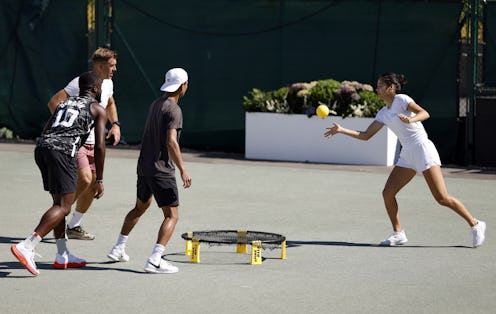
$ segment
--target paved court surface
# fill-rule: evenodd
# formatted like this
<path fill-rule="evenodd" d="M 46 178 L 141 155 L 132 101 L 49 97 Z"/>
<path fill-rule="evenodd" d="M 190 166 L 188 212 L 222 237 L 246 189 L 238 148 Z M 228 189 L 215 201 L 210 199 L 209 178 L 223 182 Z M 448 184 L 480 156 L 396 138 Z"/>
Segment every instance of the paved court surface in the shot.
<path fill-rule="evenodd" d="M 28 236 L 50 204 L 50 196 L 42 190 L 40 174 L 33 160 L 33 146 L 29 144 L 4 144 L 0 145 L 0 275 L 1 313 L 267 313 L 494 313 L 496 306 L 496 237 L 493 231 L 496 224 L 496 176 L 494 172 L 451 168 L 443 168 L 449 192 L 463 201 L 476 217 L 486 221 L 488 226 L 486 243 L 478 249 L 471 248 L 471 230 L 459 217 L 434 202 L 421 176 L 416 177 L 399 195 L 401 218 L 410 241 L 403 247 L 385 248 L 375 245 L 391 232 L 381 197 L 381 191 L 390 169 L 385 167 L 348 166 L 246 161 L 236 155 L 191 152 L 184 155 L 194 181 L 190 190 L 181 190 L 180 221 L 166 250 L 168 259 L 180 268 L 180 273 L 171 275 L 153 275 L 142 272 L 145 261 L 151 252 L 161 218 L 161 212 L 153 205 L 130 236 L 127 250 L 132 259 L 127 263 L 110 263 L 105 256 L 115 241 L 125 215 L 134 203 L 137 150 L 109 149 L 105 175 L 105 196 L 93 204 L 82 225 L 97 236 L 93 241 L 70 240 L 69 247 L 74 254 L 87 259 L 88 265 L 84 269 L 56 270 L 51 267 L 56 250 L 52 235 L 38 246 L 40 275 L 34 278 L 11 255 L 9 247 Z M 201 264 L 192 264 L 184 253 L 185 244 L 179 235 L 190 230 L 244 229 L 284 234 L 288 239 L 287 260 L 279 260 L 279 249 L 262 251 L 265 259 L 262 265 L 249 265 L 250 255 L 234 253 L 235 247 L 201 246 Z"/>

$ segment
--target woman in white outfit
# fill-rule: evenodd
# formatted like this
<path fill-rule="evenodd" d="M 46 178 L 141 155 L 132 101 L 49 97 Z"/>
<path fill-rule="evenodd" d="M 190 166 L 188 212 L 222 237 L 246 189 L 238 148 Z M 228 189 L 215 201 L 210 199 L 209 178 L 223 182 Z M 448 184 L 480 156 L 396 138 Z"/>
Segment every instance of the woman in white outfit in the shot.
<path fill-rule="evenodd" d="M 460 201 L 448 194 L 442 173 L 439 155 L 433 143 L 429 140 L 426 132 L 421 122 L 429 118 L 429 113 L 421 107 L 408 95 L 400 94 L 402 87 L 407 83 L 405 78 L 402 74 L 389 73 L 381 76 L 377 83 L 377 95 L 387 104 L 379 111 L 374 120 L 368 127 L 366 131 L 359 131 L 347 129 L 336 123 L 325 132 L 324 136 L 329 138 L 338 133 L 344 134 L 360 140 L 368 140 L 374 135 L 385 125 L 396 134 L 402 146 L 400 156 L 386 183 L 382 194 L 387 212 L 393 227 L 393 232 L 388 238 L 381 242 L 381 245 L 388 246 L 401 245 L 408 241 L 406 234 L 400 223 L 396 195 L 418 172 L 422 172 L 432 194 L 439 204 L 450 208 L 463 218 L 472 229 L 474 247 L 480 246 L 484 242 L 486 225 L 483 221 L 476 220 Z"/>

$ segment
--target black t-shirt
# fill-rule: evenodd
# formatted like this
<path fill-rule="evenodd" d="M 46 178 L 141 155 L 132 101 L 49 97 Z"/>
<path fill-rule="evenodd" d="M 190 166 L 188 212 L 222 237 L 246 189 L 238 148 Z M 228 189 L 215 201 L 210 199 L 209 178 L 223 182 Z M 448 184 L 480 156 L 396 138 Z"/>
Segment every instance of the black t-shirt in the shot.
<path fill-rule="evenodd" d="M 46 148 L 62 152 L 71 156 L 75 156 L 82 145 L 88 136 L 94 124 L 94 120 L 91 114 L 89 106 L 92 103 L 99 103 L 95 99 L 88 97 L 70 97 L 60 103 L 56 108 L 46 127 L 43 131 L 40 137 L 37 138 L 37 146 Z"/>
<path fill-rule="evenodd" d="M 145 176 L 154 176 L 158 174 L 173 177 L 175 176 L 175 167 L 168 153 L 167 140 L 167 131 L 170 129 L 177 129 L 177 142 L 179 139 L 183 122 L 182 111 L 178 104 L 172 99 L 168 98 L 164 95 L 154 101 L 151 105 L 149 109 L 148 115 L 143 134 L 140 153 L 138 161 L 138 174 Z"/>

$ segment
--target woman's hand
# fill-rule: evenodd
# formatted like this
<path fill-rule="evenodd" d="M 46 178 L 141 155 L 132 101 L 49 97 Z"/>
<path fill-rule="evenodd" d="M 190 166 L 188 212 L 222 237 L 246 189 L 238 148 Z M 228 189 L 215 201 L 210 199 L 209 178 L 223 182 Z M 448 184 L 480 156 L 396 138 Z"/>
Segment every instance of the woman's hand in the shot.
<path fill-rule="evenodd" d="M 398 118 L 403 122 L 407 124 L 411 123 L 410 117 L 407 116 L 403 114 L 398 114 Z"/>
<path fill-rule="evenodd" d="M 333 123 L 333 126 L 329 128 L 326 128 L 327 130 L 324 135 L 327 138 L 329 138 L 336 134 L 341 132 L 342 131 L 342 127 L 337 123 Z"/>

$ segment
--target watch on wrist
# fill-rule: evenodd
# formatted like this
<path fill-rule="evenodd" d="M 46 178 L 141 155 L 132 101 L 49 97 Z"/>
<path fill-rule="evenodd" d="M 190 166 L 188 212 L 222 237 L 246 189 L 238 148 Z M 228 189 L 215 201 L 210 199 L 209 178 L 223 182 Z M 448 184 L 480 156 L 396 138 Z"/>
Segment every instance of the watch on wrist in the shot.
<path fill-rule="evenodd" d="M 120 128 L 121 125 L 119 121 L 117 121 L 119 120 L 115 121 L 112 123 L 112 127 L 114 125 L 118 125 Z"/>

